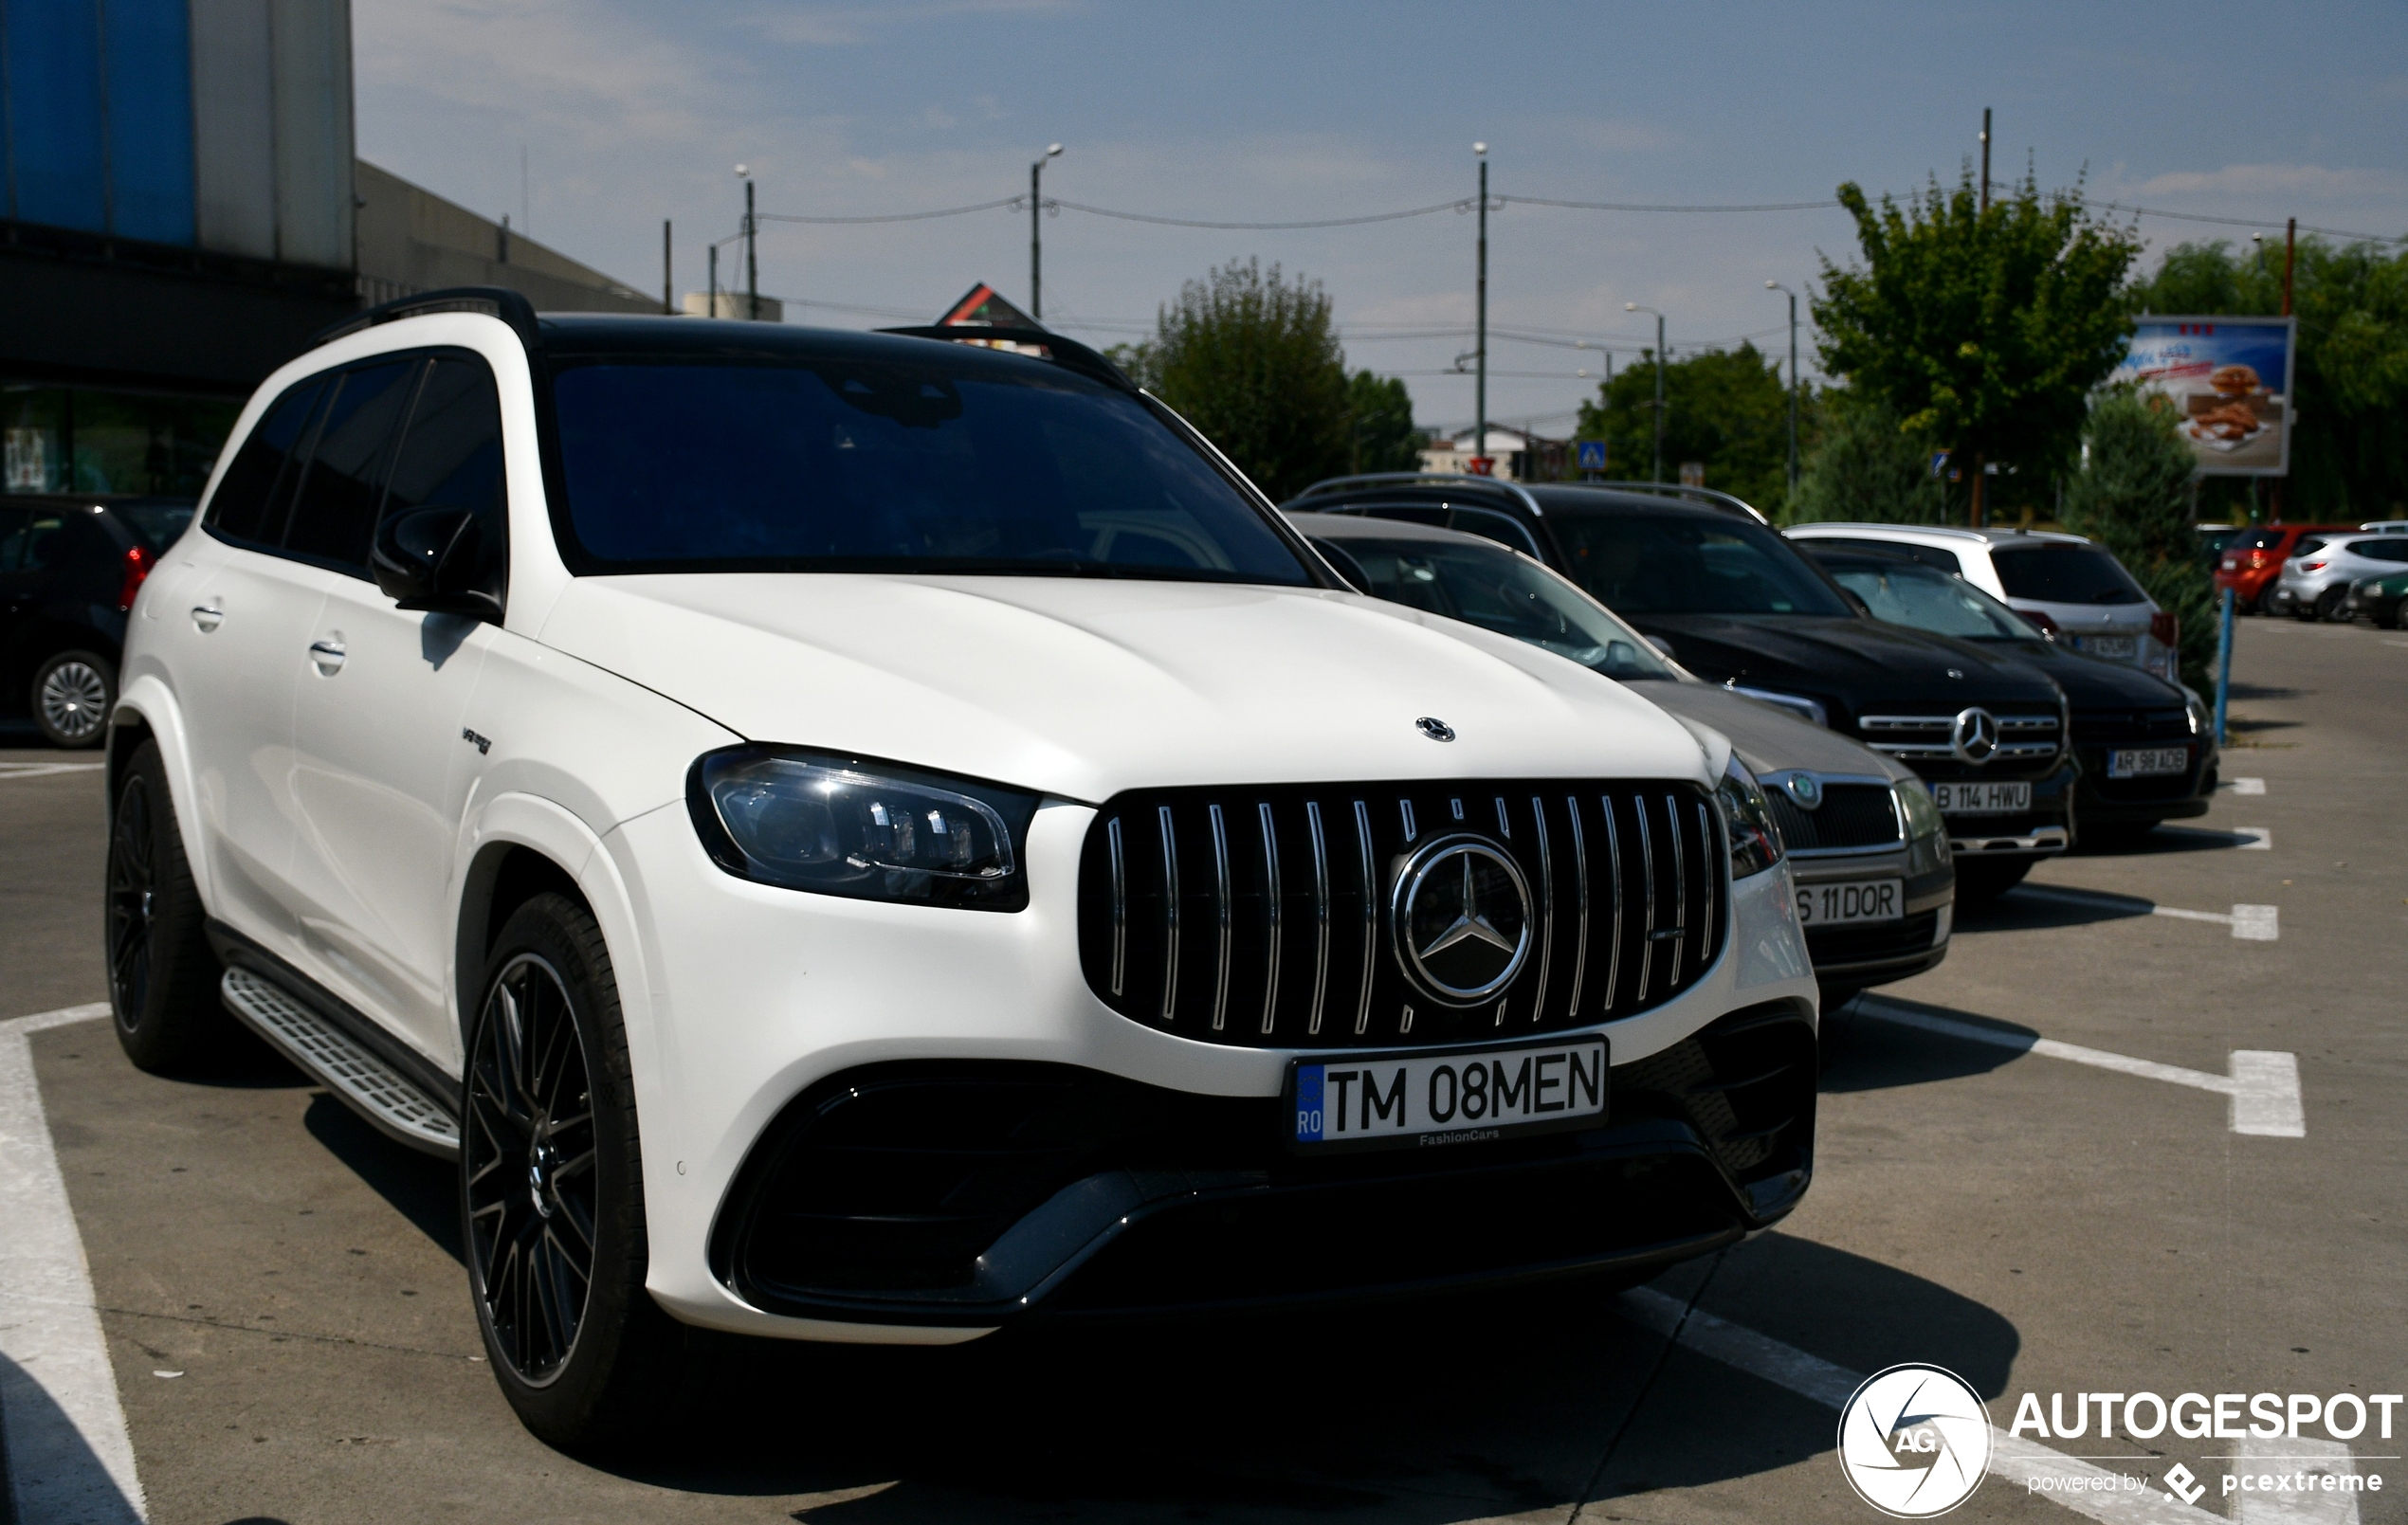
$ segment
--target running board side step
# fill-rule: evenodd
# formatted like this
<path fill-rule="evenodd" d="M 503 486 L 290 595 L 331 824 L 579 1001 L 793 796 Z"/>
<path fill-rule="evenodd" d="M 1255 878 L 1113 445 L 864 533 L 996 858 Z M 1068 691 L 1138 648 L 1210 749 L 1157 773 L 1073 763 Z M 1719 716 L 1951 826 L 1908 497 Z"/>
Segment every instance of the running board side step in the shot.
<path fill-rule="evenodd" d="M 459 1157 L 459 1124 L 447 1109 L 350 1035 L 273 983 L 248 969 L 228 968 L 220 987 L 225 1007 L 282 1054 L 322 1084 L 379 1131 L 407 1145 L 447 1160 Z"/>

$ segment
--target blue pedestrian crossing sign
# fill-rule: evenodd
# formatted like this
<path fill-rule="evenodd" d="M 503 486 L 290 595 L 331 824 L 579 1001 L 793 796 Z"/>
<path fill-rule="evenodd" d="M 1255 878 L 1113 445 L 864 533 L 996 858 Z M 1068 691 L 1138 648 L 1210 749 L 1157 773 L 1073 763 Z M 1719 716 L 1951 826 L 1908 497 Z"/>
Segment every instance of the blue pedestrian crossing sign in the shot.
<path fill-rule="evenodd" d="M 1606 443 L 1602 441 L 1578 441 L 1577 445 L 1577 465 L 1578 470 L 1603 472 L 1607 467 L 1607 451 Z"/>

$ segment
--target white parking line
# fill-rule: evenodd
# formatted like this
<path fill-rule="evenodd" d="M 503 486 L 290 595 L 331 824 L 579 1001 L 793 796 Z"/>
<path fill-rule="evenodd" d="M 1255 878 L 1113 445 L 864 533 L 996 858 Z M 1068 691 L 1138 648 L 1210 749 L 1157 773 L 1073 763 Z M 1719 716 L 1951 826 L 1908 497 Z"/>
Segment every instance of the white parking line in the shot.
<path fill-rule="evenodd" d="M 143 1520 L 146 1509 L 107 1349 L 100 1327 L 84 1253 L 58 1167 L 27 1039 L 36 1031 L 107 1015 L 106 1005 L 91 1004 L 0 1022 L 0 1219 L 9 1228 L 0 1238 L 0 1437 L 17 1521 L 89 1521 L 116 1525 Z"/>
<path fill-rule="evenodd" d="M 2243 940 L 2279 940 L 2279 910 L 2278 906 L 2236 903 L 2228 914 L 2158 905 L 2140 897 L 2025 883 L 2012 893 L 2137 913 L 2143 906 L 2148 914 L 2159 917 L 2227 925 L 2233 937 Z"/>
<path fill-rule="evenodd" d="M 1640 1288 L 1622 1295 L 1623 1312 L 1634 1321 L 1705 1356 L 1784 1389 L 1835 1411 L 1841 1409 L 1864 1377 L 1759 1333 L 1698 1311 L 1686 1311 L 1682 1301 L 1651 1288 Z M 2039 1496 L 2108 1525 L 2225 1525 L 2221 1517 L 2160 1494 L 2110 1491 L 2098 1485 L 2114 1474 L 2026 1439 L 2013 1436 L 1993 1426 L 1989 1472 L 2031 1491 L 2038 1480 L 2055 1480 L 2057 1485 Z"/>
<path fill-rule="evenodd" d="M 2260 777 L 2235 777 L 2225 782 L 2235 795 L 2264 795 L 2266 791 L 2265 780 Z"/>
<path fill-rule="evenodd" d="M 1873 995 L 1858 996 L 1852 1010 L 1876 1019 L 1952 1037 L 2224 1095 L 2231 1098 L 2230 1126 L 2233 1133 L 2260 1136 L 2305 1137 L 2304 1107 L 2295 1055 L 2282 1051 L 2235 1050 L 2230 1055 L 2231 1075 L 2221 1076 L 1912 1010 Z"/>
<path fill-rule="evenodd" d="M 0 780 L 45 776 L 54 774 L 101 771 L 105 764 L 69 764 L 58 763 L 26 764 L 0 763 Z"/>
<path fill-rule="evenodd" d="M 2311 1483 L 2295 1491 L 2235 1492 L 2233 1519 L 2239 1525 L 2361 1525 L 2357 1496 L 2338 1489 L 2328 1492 Z M 2235 1474 L 2291 1477 L 2301 1474 L 2344 1478 L 2355 1475 L 2355 1462 L 2348 1444 L 2336 1441 L 2276 1437 L 2243 1439 L 2234 1459 Z"/>
<path fill-rule="evenodd" d="M 2239 844 L 2238 847 L 2242 849 L 2271 850 L 2271 833 L 2270 828 L 2255 826 L 2239 826 L 2233 828 L 2235 834 L 2250 839 Z"/>

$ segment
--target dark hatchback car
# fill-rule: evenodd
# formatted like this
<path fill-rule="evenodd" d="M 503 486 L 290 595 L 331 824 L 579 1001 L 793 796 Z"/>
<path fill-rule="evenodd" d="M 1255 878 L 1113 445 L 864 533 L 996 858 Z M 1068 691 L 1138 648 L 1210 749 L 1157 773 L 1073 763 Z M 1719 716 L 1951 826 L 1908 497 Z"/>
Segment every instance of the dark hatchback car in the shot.
<path fill-rule="evenodd" d="M 24 700 L 40 734 L 55 745 L 71 748 L 95 746 L 103 738 L 117 692 L 119 663 L 135 595 L 161 554 L 183 533 L 195 509 L 192 499 L 95 496 L 0 496 L 0 694 L 9 703 Z"/>
<path fill-rule="evenodd" d="M 2066 699 L 2047 677 L 2015 654 L 1879 622 L 1740 499 L 1694 489 L 1505 482 L 1481 478 L 1395 473 L 1318 482 L 1283 507 L 1292 513 L 1351 514 L 1455 529 L 1497 540 L 1556 568 L 1696 675 L 1793 711 L 1906 763 L 1927 781 L 1948 822 L 1960 904 L 1980 903 L 2019 882 L 2034 862 L 2071 846 L 2076 763 L 2065 743 Z"/>
<path fill-rule="evenodd" d="M 1823 549 L 1810 541 L 1802 549 L 1878 619 L 2013 653 L 2047 674 L 2068 697 L 2073 744 L 2082 771 L 2075 800 L 2083 840 L 2092 845 L 2125 846 L 2164 821 L 2204 814 L 2217 781 L 2219 760 L 2210 723 L 2185 691 L 2127 663 L 2091 656 L 2052 641 L 2011 608 L 1955 575 L 1914 560 L 1910 554 L 1863 548 Z"/>

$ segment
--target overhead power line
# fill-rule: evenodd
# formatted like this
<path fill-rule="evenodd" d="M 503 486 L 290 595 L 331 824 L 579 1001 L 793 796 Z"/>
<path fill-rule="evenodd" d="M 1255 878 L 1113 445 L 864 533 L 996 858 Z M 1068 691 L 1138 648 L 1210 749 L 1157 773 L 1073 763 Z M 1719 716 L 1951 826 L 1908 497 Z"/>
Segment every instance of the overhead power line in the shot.
<path fill-rule="evenodd" d="M 1358 226 L 1414 218 L 1450 210 L 1471 210 L 1476 205 L 1476 198 L 1462 199 L 1404 209 L 1342 218 L 1269 222 L 1222 221 L 1171 217 L 1127 211 L 1066 201 L 1049 201 L 1047 205 L 1113 219 L 1154 225 L 1222 230 L 1289 230 Z"/>

